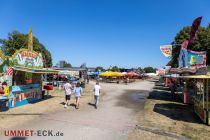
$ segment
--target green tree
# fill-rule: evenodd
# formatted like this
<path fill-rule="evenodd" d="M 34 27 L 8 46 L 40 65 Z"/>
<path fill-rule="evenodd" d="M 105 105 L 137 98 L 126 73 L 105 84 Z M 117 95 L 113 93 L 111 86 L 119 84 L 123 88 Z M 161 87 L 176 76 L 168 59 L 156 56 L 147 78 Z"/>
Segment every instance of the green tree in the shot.
<path fill-rule="evenodd" d="M 73 66 L 69 63 L 67 61 L 64 65 L 64 68 L 71 68 Z"/>
<path fill-rule="evenodd" d="M 102 66 L 98 66 L 97 68 L 96 66 L 96 71 L 105 71 L 105 70 Z"/>
<path fill-rule="evenodd" d="M 188 49 L 190 49 L 194 51 L 202 51 L 206 50 L 207 52 L 207 64 L 210 64 L 210 24 L 207 28 L 203 27 L 199 27 L 198 30 L 196 34 L 194 43 L 189 46 L 188 45 Z M 175 37 L 174 41 L 172 42 L 172 46 L 174 43 L 172 54 L 172 58 L 167 65 L 169 65 L 173 67 L 178 67 L 178 61 L 181 45 L 183 41 L 188 40 L 190 36 L 189 35 L 191 28 L 192 27 L 188 26 L 179 31 Z"/>
<path fill-rule="evenodd" d="M 140 67 L 138 67 L 137 71 L 141 73 L 145 72 L 143 71 L 145 70 Z"/>
<path fill-rule="evenodd" d="M 145 73 L 156 73 L 156 70 L 158 69 L 151 67 L 145 67 L 144 70 Z"/>
<path fill-rule="evenodd" d="M 114 66 L 109 68 L 110 71 L 119 72 L 120 70 L 118 66 Z"/>
<path fill-rule="evenodd" d="M 21 48 L 28 48 L 28 34 L 23 34 L 17 31 L 13 31 L 13 32 L 8 34 L 8 39 L 0 39 L 0 42 L 1 48 L 4 54 L 8 56 L 12 56 L 15 52 L 15 51 L 20 49 Z M 33 37 L 33 50 L 42 54 L 44 62 L 44 66 L 47 67 L 51 67 L 52 65 L 52 60 L 51 53 L 46 49 L 44 45 L 40 43 L 38 39 L 34 36 Z"/>
<path fill-rule="evenodd" d="M 82 63 L 80 67 L 81 68 L 87 68 L 86 63 Z"/>

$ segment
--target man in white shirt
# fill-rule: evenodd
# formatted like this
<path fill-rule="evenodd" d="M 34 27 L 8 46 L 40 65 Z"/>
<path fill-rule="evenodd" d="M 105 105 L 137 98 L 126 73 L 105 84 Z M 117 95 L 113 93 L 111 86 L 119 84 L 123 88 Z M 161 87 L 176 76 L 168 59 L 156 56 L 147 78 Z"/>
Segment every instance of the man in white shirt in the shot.
<path fill-rule="evenodd" d="M 96 110 L 97 109 L 99 102 L 99 97 L 101 88 L 99 84 L 99 83 L 98 81 L 94 87 L 94 92 L 95 106 Z"/>
<path fill-rule="evenodd" d="M 66 102 L 64 108 L 67 108 L 67 105 L 71 105 L 69 104 L 71 97 L 71 90 L 73 89 L 71 84 L 67 81 L 63 86 L 63 88 L 65 91 L 65 98 Z"/>

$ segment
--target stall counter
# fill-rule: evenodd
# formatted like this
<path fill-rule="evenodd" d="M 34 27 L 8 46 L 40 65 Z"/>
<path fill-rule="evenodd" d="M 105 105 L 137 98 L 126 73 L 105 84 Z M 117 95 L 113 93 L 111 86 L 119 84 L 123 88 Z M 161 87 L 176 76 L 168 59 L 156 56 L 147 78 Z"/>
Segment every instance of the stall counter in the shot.
<path fill-rule="evenodd" d="M 24 85 L 16 86 L 12 86 L 12 89 L 10 93 L 9 102 L 9 108 L 12 108 L 24 105 L 26 104 L 35 102 L 40 100 L 41 98 L 42 100 L 42 92 L 40 84 L 31 84 L 29 85 Z"/>

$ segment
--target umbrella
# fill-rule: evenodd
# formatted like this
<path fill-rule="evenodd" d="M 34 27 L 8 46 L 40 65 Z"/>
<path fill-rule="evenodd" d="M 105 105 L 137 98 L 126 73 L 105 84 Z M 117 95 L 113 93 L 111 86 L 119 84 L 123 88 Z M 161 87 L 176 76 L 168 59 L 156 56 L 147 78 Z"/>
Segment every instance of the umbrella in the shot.
<path fill-rule="evenodd" d="M 136 76 L 136 77 L 140 75 L 134 72 L 129 72 L 128 71 L 127 76 L 132 77 Z"/>
<path fill-rule="evenodd" d="M 125 75 L 119 72 L 113 72 L 113 76 L 116 77 L 121 77 Z"/>
<path fill-rule="evenodd" d="M 99 74 L 99 76 L 108 77 L 113 75 L 113 72 L 111 71 L 107 71 L 101 74 Z"/>
<path fill-rule="evenodd" d="M 125 77 L 127 74 L 127 72 L 122 72 L 122 73 Z"/>
<path fill-rule="evenodd" d="M 101 74 L 99 74 L 99 76 L 110 77 L 120 77 L 124 76 L 122 73 L 118 72 L 107 71 Z"/>

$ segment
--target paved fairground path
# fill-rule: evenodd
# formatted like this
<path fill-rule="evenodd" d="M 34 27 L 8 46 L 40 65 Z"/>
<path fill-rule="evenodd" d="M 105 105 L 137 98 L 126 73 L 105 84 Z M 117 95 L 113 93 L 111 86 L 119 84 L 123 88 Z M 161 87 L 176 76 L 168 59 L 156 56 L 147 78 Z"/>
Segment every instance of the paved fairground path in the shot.
<path fill-rule="evenodd" d="M 56 112 L 49 114 L 43 115 L 29 123 L 23 125 L 17 128 L 17 130 L 23 129 L 26 130 L 33 130 L 37 133 L 37 130 L 52 130 L 54 135 L 57 131 L 62 132 L 64 136 L 37 136 L 22 138 L 20 139 L 33 140 L 47 139 L 50 140 L 58 139 L 63 140 L 124 140 L 128 139 L 128 135 L 135 127 L 137 123 L 135 119 L 134 119 L 136 114 L 143 109 L 145 101 L 149 93 L 154 85 L 154 83 L 149 81 L 139 81 L 127 85 L 123 84 L 109 83 L 100 83 L 104 94 L 100 101 L 99 106 L 97 110 L 90 104 L 85 105 L 81 106 L 79 110 L 77 110 L 72 107 L 67 108 L 65 111 Z M 89 102 L 93 104 L 93 99 Z M 14 138 L 6 138 L 12 140 L 16 138 Z M 71 104 L 75 99 L 72 101 L 71 99 Z"/>

